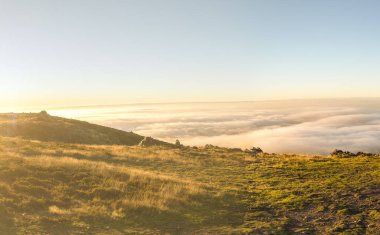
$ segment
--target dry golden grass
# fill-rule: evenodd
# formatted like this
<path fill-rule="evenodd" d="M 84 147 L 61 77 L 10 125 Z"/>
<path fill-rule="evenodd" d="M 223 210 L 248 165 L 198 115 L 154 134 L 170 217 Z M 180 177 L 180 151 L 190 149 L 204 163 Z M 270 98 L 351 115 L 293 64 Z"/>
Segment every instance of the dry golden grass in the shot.
<path fill-rule="evenodd" d="M 201 148 L 181 147 L 183 148 L 68 144 L 22 140 L 17 138 L 0 138 L 0 216 L 0 233 L 7 234 L 375 234 L 379 231 L 380 175 L 380 156 L 359 156 L 343 158 L 329 156 L 260 154 L 252 157 L 248 152 L 210 146 Z"/>
<path fill-rule="evenodd" d="M 228 207 L 240 206 L 238 199 L 235 206 L 231 199 L 228 187 L 217 187 L 220 182 L 227 183 L 226 179 L 217 179 L 214 175 L 200 170 L 214 172 L 222 165 L 214 164 L 210 158 L 202 155 L 190 159 L 192 155 L 180 154 L 181 150 L 162 147 L 137 147 L 66 144 L 49 142 L 29 141 L 16 138 L 0 137 L 0 207 L 5 206 L 7 213 L 13 214 L 13 222 L 9 222 L 4 226 L 21 234 L 36 233 L 68 233 L 84 233 L 96 231 L 101 232 L 104 227 L 98 227 L 95 221 L 102 220 L 102 225 L 118 224 L 113 233 L 125 233 L 131 229 L 140 233 L 149 233 L 157 230 L 172 233 L 195 231 L 213 224 L 224 223 L 230 219 Z M 208 221 L 218 214 L 222 219 Z M 202 164 L 212 164 L 206 170 Z M 231 223 L 236 224 L 236 218 Z M 66 224 L 61 229 L 60 224 Z M 3 203 L 3 198 L 7 203 Z"/>

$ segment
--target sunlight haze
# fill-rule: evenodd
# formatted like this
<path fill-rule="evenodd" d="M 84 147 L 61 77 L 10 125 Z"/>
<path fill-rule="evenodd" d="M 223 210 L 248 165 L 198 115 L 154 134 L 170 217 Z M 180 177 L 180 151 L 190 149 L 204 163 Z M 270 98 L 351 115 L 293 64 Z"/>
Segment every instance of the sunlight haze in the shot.
<path fill-rule="evenodd" d="M 378 25 L 380 17 L 377 11 L 380 6 L 378 1 L 239 1 L 169 1 L 49 1 L 45 0 L 31 1 L 12 1 L 0 0 L 0 105 L 13 107 L 42 105 L 53 106 L 139 103 L 154 102 L 233 101 L 302 98 L 355 97 L 377 97 L 380 80 L 380 69 L 377 63 L 380 59 L 380 35 Z"/>

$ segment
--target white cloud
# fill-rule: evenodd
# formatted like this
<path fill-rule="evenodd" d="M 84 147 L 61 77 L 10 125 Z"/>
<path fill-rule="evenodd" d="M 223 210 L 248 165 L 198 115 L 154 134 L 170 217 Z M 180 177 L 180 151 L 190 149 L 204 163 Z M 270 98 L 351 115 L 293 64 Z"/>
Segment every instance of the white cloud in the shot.
<path fill-rule="evenodd" d="M 152 105 L 139 108 L 132 106 L 118 107 L 114 114 L 111 107 L 107 111 L 100 109 L 92 113 L 91 119 L 87 119 L 105 125 L 125 130 L 132 130 L 136 133 L 172 141 L 178 138 L 185 144 L 196 145 L 214 144 L 222 146 L 248 148 L 254 146 L 261 146 L 266 152 L 297 153 L 307 153 L 326 154 L 337 148 L 353 151 L 359 151 L 380 152 L 380 100 L 358 100 L 349 105 L 341 100 L 321 103 L 315 102 L 282 102 L 262 103 L 258 102 L 248 103 L 185 104 L 169 105 Z M 78 116 L 81 120 L 87 118 Z"/>

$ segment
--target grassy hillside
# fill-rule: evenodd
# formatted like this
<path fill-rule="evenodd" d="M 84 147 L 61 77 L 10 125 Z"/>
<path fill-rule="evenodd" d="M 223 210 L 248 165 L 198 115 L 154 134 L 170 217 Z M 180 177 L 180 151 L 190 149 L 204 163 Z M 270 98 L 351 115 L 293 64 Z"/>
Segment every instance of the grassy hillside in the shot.
<path fill-rule="evenodd" d="M 163 147 L 77 145 L 60 143 L 30 141 L 3 137 L 0 141 L 0 214 L 5 215 L 0 218 L 0 234 L 79 234 L 148 234 L 167 233 L 172 234 L 202 232 L 208 231 L 232 233 L 240 230 L 243 224 L 246 207 L 240 189 L 245 185 L 240 175 L 244 170 L 242 153 L 229 157 L 221 153 L 190 148 L 178 149 Z"/>
<path fill-rule="evenodd" d="M 376 155 L 370 156 L 309 156 L 262 154 L 253 157 L 249 152 L 211 146 L 202 148 L 161 146 L 92 145 L 37 141 L 11 137 L 0 137 L 0 234 L 377 234 L 380 229 L 380 157 Z"/>
<path fill-rule="evenodd" d="M 246 221 L 254 233 L 263 233 L 276 230 L 281 234 L 285 233 L 292 234 L 379 234 L 380 224 L 380 156 L 361 156 L 345 158 L 278 155 L 267 154 L 262 156 L 247 158 L 246 173 L 249 179 L 248 185 L 250 197 L 249 202 L 249 210 L 246 216 Z"/>
<path fill-rule="evenodd" d="M 138 145 L 144 138 L 144 137 L 131 132 L 127 132 L 82 121 L 51 116 L 43 111 L 39 113 L 21 113 L 17 114 L 13 113 L 4 114 L 0 114 L 0 136 L 13 137 L 20 137 L 27 139 L 45 141 L 51 141 L 69 143 L 92 144 L 103 144 L 126 145 Z M 152 144 L 163 145 L 168 145 L 165 142 L 154 140 Z"/>

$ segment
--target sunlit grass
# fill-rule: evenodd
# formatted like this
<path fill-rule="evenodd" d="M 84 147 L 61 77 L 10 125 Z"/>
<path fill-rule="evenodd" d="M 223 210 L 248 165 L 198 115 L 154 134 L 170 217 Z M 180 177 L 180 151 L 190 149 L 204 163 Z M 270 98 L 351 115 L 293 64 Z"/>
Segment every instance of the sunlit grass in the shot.
<path fill-rule="evenodd" d="M 182 150 L 162 147 L 143 147 L 101 146 L 32 141 L 2 137 L 0 141 L 0 203 L 12 220 L 5 223 L 0 221 L 0 231 L 7 229 L 8 232 L 17 231 L 22 234 L 52 232 L 68 230 L 68 233 L 102 231 L 106 226 L 117 225 L 111 233 L 123 233 L 130 229 L 144 233 L 150 233 L 157 230 L 172 233 L 199 230 L 205 227 L 224 224 L 226 231 L 237 229 L 245 209 L 243 204 L 231 193 L 232 188 L 221 185 L 228 183 L 226 178 L 203 172 L 204 164 L 210 164 L 207 169 L 211 172 L 225 166 L 218 164 L 212 165 L 212 158 L 201 155 L 191 160 L 191 148 L 187 157 Z M 194 161 L 201 161 L 201 157 L 206 161 L 201 164 Z M 235 213 L 239 214 L 235 218 L 229 219 Z M 236 211 L 229 211 L 231 205 Z"/>
<path fill-rule="evenodd" d="M 185 147 L 179 148 L 154 146 L 150 147 L 106 145 L 88 145 L 33 141 L 1 137 L 0 142 L 0 212 L 6 219 L 0 220 L 0 231 L 7 234 L 50 234 L 60 232 L 67 233 L 148 234 L 166 233 L 171 234 L 338 234 L 376 234 L 379 228 L 380 182 L 380 156 L 335 157 L 331 156 L 258 154 L 254 157 L 248 152 L 212 146 L 200 148 Z"/>

